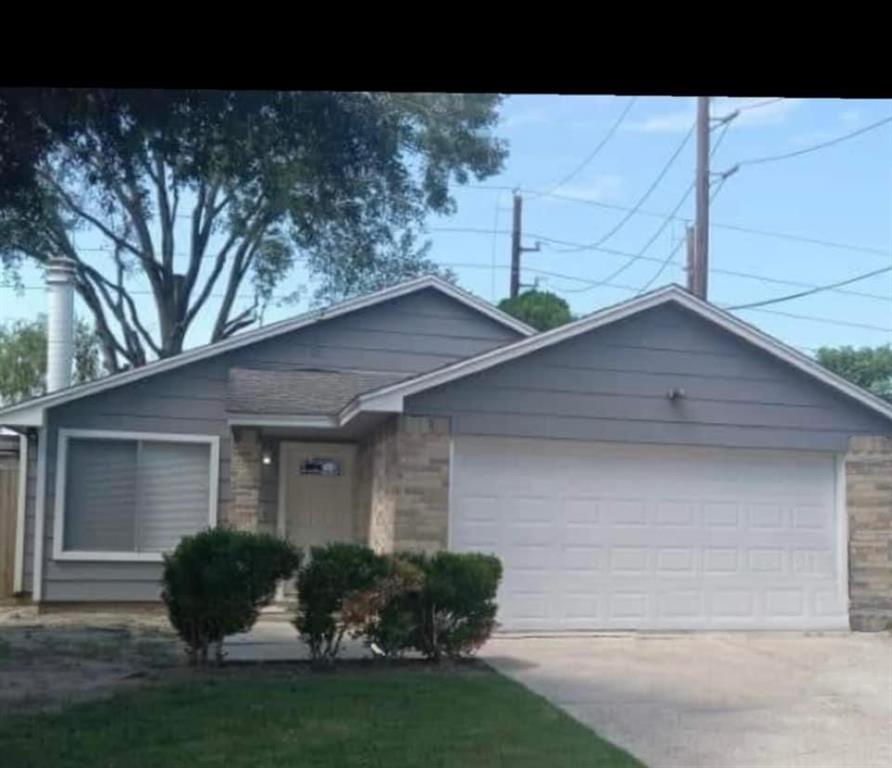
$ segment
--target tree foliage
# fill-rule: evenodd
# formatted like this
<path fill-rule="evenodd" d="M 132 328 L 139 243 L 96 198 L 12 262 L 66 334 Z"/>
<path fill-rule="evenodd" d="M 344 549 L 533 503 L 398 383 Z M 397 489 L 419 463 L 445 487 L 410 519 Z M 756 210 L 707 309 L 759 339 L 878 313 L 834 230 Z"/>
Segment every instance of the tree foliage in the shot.
<path fill-rule="evenodd" d="M 210 646 L 216 645 L 216 661 L 222 663 L 222 640 L 229 634 L 248 631 L 258 618 L 260 608 L 272 601 L 278 581 L 291 577 L 300 565 L 301 555 L 288 541 L 273 536 L 219 527 L 182 538 L 173 553 L 164 556 L 162 580 L 162 598 L 167 608 L 170 622 L 186 645 L 192 663 L 206 663 Z"/>
<path fill-rule="evenodd" d="M 386 559 L 369 548 L 358 544 L 336 542 L 322 547 L 312 547 L 309 563 L 300 571 L 297 579 L 298 597 L 298 610 L 294 624 L 310 650 L 312 660 L 316 666 L 330 666 L 339 654 L 344 636 L 347 632 L 360 631 L 368 619 L 367 612 L 374 610 L 374 596 L 378 583 L 387 573 Z"/>
<path fill-rule="evenodd" d="M 55 255 L 75 260 L 77 292 L 94 317 L 106 367 L 112 371 L 179 353 L 200 312 L 214 312 L 209 342 L 224 339 L 253 323 L 298 261 L 319 284 L 318 299 L 331 299 L 372 289 L 408 276 L 437 269 L 416 237 L 427 213 L 449 214 L 455 208 L 449 185 L 487 177 L 501 169 L 506 149 L 492 134 L 500 97 L 490 95 L 150 90 L 0 89 L 0 179 L 7 185 L 0 196 L 0 257 L 7 279 L 15 279 L 26 261 L 44 265 Z M 105 251 L 99 256 L 77 247 L 74 235 L 82 231 L 102 240 Z M 134 290 L 147 290 L 153 303 L 150 313 L 134 299 Z"/>
<path fill-rule="evenodd" d="M 6 404 L 44 394 L 46 389 L 47 345 L 47 321 L 45 315 L 39 315 L 34 321 L 17 321 L 0 325 L 0 404 Z M 86 321 L 79 319 L 75 326 L 75 351 L 73 375 L 73 383 L 80 384 L 95 379 L 100 375 L 101 370 L 98 337 Z"/>
<path fill-rule="evenodd" d="M 553 293 L 536 289 L 531 289 L 521 293 L 516 298 L 505 298 L 498 305 L 500 309 L 540 331 L 544 331 L 561 326 L 573 320 L 568 303 L 562 298 Z"/>
<path fill-rule="evenodd" d="M 851 346 L 831 347 L 822 347 L 817 351 L 816 359 L 823 366 L 852 382 L 892 402 L 892 345 L 855 348 Z"/>

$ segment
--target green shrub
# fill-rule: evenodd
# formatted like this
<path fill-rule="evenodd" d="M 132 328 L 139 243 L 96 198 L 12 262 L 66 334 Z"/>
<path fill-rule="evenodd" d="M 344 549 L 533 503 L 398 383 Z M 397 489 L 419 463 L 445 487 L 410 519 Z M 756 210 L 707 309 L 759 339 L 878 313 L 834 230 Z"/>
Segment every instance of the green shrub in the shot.
<path fill-rule="evenodd" d="M 416 649 L 429 659 L 439 660 L 444 656 L 456 658 L 472 653 L 486 641 L 494 628 L 497 608 L 495 598 L 503 567 L 497 557 L 489 555 L 440 552 L 430 556 L 419 554 L 400 554 L 390 558 L 390 586 L 365 629 L 367 642 L 375 644 L 386 656 L 398 657 L 407 649 Z"/>
<path fill-rule="evenodd" d="M 217 661 L 222 663 L 222 641 L 225 636 L 233 633 L 247 631 L 256 621 L 260 608 L 272 601 L 278 580 L 290 577 L 300 565 L 300 554 L 287 541 L 268 535 L 215 528 L 182 539 L 174 552 L 164 558 L 162 598 L 166 605 L 171 623 L 186 644 L 192 663 L 206 663 L 210 644 L 215 644 Z"/>
<path fill-rule="evenodd" d="M 330 665 L 338 655 L 344 635 L 348 632 L 360 634 L 378 609 L 379 601 L 377 594 L 379 581 L 388 574 L 387 559 L 361 544 L 333 543 L 326 546 L 312 548 L 310 559 L 298 576 L 298 612 L 294 623 L 302 638 L 309 646 L 312 660 L 317 666 Z"/>
<path fill-rule="evenodd" d="M 398 555 L 387 558 L 387 574 L 379 581 L 375 591 L 374 611 L 369 612 L 363 632 L 367 644 L 390 658 L 398 658 L 411 647 L 417 624 L 417 607 L 424 582 L 424 570 L 407 557 Z"/>
<path fill-rule="evenodd" d="M 494 628 L 497 608 L 495 597 L 502 573 L 501 563 L 496 556 L 473 553 L 465 554 L 439 552 L 430 557 L 415 555 L 409 558 L 424 572 L 424 583 L 422 589 L 414 595 L 409 593 L 407 602 L 414 612 L 415 624 L 411 639 L 412 645 L 426 657 L 438 661 L 444 656 L 456 658 L 472 653 L 486 641 Z"/>

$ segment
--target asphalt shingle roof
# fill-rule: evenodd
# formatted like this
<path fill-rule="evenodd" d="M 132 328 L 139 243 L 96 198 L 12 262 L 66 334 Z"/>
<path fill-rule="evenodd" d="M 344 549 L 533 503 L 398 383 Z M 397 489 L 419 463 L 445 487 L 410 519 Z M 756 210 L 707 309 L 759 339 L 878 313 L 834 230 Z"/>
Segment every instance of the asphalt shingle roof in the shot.
<path fill-rule="evenodd" d="M 334 414 L 338 412 L 358 395 L 411 377 L 411 374 L 306 370 L 285 370 L 234 368 L 230 370 L 227 389 L 227 411 L 235 413 L 288 415 L 307 414 Z"/>

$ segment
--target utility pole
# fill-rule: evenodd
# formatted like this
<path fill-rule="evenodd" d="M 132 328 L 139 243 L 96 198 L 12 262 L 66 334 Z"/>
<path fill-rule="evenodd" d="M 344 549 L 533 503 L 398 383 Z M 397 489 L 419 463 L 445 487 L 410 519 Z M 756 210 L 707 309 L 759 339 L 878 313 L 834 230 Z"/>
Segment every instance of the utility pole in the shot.
<path fill-rule="evenodd" d="M 687 289 L 690 293 L 697 295 L 698 277 L 696 267 L 695 245 L 694 228 L 690 225 L 686 225 L 685 237 L 686 241 Z"/>
<path fill-rule="evenodd" d="M 694 294 L 703 300 L 707 299 L 708 279 L 709 192 L 710 173 L 709 168 L 710 142 L 709 97 L 700 96 L 697 103 L 697 124 L 696 128 L 697 142 L 696 167 L 696 212 L 694 261 L 696 278 L 693 284 Z"/>
<path fill-rule="evenodd" d="M 513 215 L 511 249 L 510 297 L 514 298 L 518 296 L 521 286 L 520 282 L 521 254 L 525 252 L 534 252 L 540 250 L 540 243 L 536 243 L 535 247 L 525 247 L 521 246 L 522 228 L 522 196 L 516 191 L 513 196 Z"/>
<path fill-rule="evenodd" d="M 513 196 L 513 216 L 511 250 L 510 295 L 511 298 L 515 298 L 519 294 L 520 279 L 521 237 L 522 217 L 522 198 L 519 193 L 515 192 Z"/>

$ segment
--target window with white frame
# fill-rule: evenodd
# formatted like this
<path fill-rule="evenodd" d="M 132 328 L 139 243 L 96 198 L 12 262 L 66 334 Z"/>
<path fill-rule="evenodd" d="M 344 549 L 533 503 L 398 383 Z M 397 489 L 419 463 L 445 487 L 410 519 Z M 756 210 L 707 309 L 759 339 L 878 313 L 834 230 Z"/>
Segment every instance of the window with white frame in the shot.
<path fill-rule="evenodd" d="M 211 436 L 195 436 L 74 430 L 60 430 L 57 470 L 54 554 L 58 559 L 137 560 L 159 560 L 162 552 L 173 550 L 181 538 L 215 524 L 218 468 L 218 438 Z"/>

